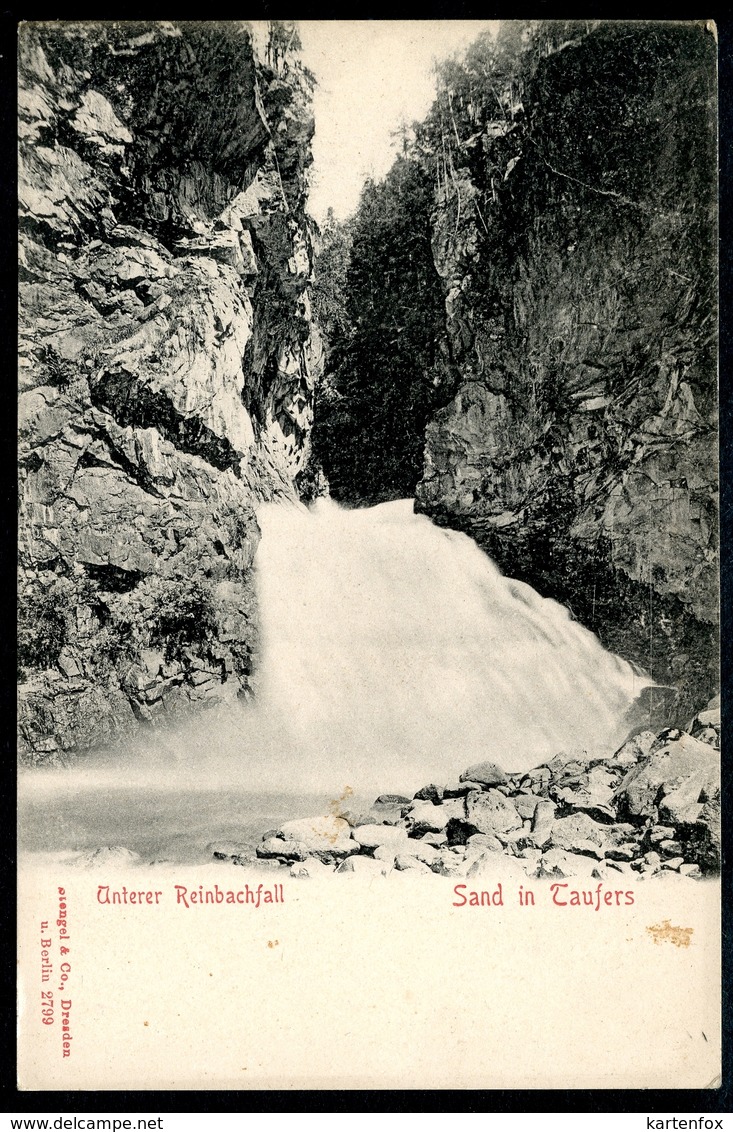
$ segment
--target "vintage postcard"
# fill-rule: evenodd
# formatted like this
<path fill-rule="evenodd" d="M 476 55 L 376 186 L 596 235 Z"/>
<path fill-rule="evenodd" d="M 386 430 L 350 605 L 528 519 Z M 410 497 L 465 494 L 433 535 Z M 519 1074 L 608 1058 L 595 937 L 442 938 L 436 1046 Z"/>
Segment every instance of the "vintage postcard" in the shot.
<path fill-rule="evenodd" d="M 720 737 L 717 516 L 717 33 L 710 21 L 27 22 L 18 27 L 20 296 L 19 381 L 19 1088 L 30 1090 L 716 1088 L 720 1072 Z"/>

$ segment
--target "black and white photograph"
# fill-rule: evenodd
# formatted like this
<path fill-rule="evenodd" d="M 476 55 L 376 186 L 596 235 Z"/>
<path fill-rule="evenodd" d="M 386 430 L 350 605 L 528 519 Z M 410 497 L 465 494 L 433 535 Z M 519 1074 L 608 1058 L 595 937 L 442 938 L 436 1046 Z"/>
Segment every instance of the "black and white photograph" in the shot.
<path fill-rule="evenodd" d="M 18 29 L 19 363 L 18 805 L 20 1090 L 717 1088 L 721 1069 L 720 886 L 721 834 L 718 492 L 718 33 L 713 21 L 537 20 L 96 21 L 21 22 Z"/>

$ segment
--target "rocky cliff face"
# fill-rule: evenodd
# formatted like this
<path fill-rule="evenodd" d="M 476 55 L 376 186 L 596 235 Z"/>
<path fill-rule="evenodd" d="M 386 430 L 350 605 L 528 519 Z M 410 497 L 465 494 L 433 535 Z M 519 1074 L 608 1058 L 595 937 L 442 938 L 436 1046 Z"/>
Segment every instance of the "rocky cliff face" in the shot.
<path fill-rule="evenodd" d="M 463 138 L 456 126 L 462 108 L 452 101 L 451 175 L 445 172 L 434 221 L 434 256 L 445 287 L 448 330 L 462 384 L 428 427 L 424 477 L 417 491 L 419 509 L 474 536 L 506 572 L 561 600 L 610 647 L 676 690 L 679 719 L 707 701 L 717 684 L 715 248 L 715 41 L 703 24 L 601 24 L 571 28 L 565 35 L 534 45 L 535 59 L 494 99 L 493 113 L 479 117 L 476 98 L 465 98 Z"/>
<path fill-rule="evenodd" d="M 249 693 L 257 633 L 250 571 L 259 537 L 253 506 L 260 499 L 293 494 L 293 482 L 306 459 L 320 349 L 310 318 L 311 237 L 304 210 L 312 128 L 309 75 L 271 42 L 265 59 L 258 59 L 245 24 L 165 23 L 25 24 L 20 33 L 20 754 L 29 762 L 51 761 L 132 733 L 191 706 Z"/>

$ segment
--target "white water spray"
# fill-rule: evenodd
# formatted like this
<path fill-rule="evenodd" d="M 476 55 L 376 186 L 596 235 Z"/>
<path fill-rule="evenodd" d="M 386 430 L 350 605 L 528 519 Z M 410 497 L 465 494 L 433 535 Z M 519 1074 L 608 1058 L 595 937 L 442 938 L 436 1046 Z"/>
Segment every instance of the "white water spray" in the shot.
<path fill-rule="evenodd" d="M 264 645 L 257 713 L 268 737 L 270 769 L 276 781 L 314 787 L 413 791 L 428 781 L 449 782 L 472 762 L 488 758 L 511 770 L 528 769 L 559 752 L 579 749 L 608 754 L 624 737 L 623 717 L 648 680 L 604 650 L 595 636 L 571 619 L 567 610 L 521 583 L 506 578 L 468 536 L 439 528 L 413 511 L 410 499 L 362 510 L 346 510 L 324 499 L 309 511 L 299 506 L 268 505 L 258 514 L 264 535 L 256 560 Z"/>

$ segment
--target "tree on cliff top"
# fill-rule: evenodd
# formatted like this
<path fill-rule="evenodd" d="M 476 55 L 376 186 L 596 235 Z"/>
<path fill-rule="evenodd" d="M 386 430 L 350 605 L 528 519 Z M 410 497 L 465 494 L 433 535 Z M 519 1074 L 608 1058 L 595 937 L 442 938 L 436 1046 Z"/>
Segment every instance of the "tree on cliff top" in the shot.
<path fill-rule="evenodd" d="M 349 319 L 346 307 L 347 279 L 351 248 L 351 233 L 348 223 L 340 223 L 335 217 L 333 209 L 329 208 L 323 225 L 320 231 L 320 245 L 316 259 L 316 267 L 310 293 L 312 308 L 324 340 L 325 349 L 328 355 L 349 334 Z"/>

